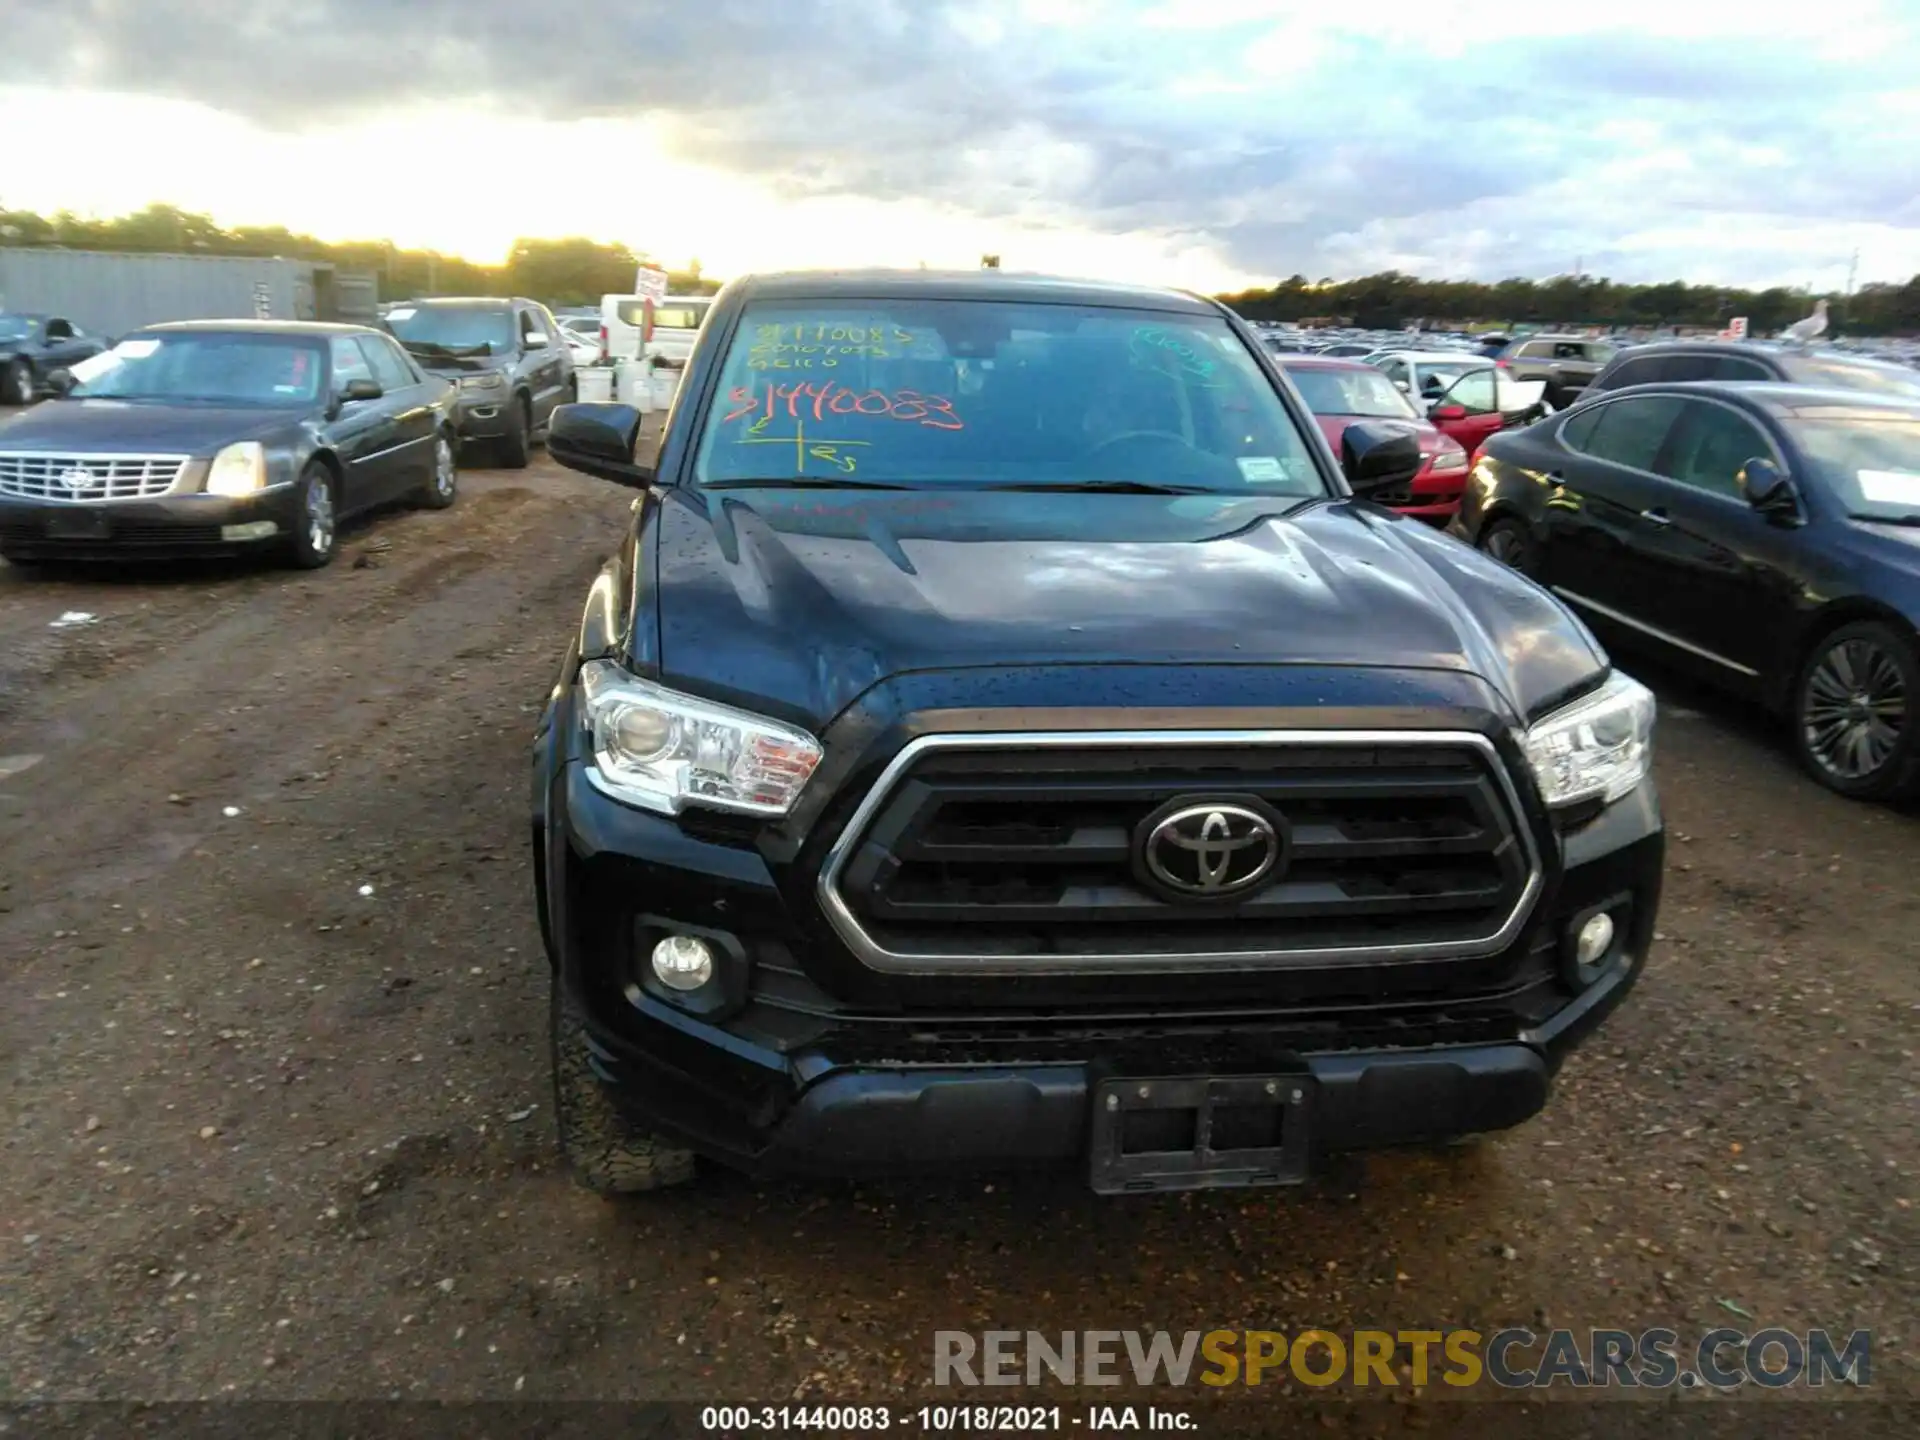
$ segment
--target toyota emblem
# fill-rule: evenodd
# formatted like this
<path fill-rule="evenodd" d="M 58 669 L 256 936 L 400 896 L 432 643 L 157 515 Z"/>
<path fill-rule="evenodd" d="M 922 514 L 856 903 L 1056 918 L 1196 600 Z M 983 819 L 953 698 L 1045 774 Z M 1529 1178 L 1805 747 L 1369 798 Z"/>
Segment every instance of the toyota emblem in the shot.
<path fill-rule="evenodd" d="M 1282 822 L 1257 803 L 1218 800 L 1179 800 L 1148 817 L 1138 855 L 1146 875 L 1173 898 L 1205 901 L 1235 899 L 1274 876 L 1285 856 L 1286 843 Z"/>

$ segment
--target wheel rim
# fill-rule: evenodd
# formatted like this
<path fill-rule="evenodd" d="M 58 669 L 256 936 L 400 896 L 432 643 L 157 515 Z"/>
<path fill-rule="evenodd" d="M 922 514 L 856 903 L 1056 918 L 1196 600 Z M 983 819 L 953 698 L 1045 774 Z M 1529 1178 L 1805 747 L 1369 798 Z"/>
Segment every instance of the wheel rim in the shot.
<path fill-rule="evenodd" d="M 1517 570 L 1522 568 L 1526 549 L 1524 537 L 1514 527 L 1503 525 L 1494 528 L 1486 537 L 1485 550 L 1491 557 Z"/>
<path fill-rule="evenodd" d="M 435 490 L 441 497 L 450 497 L 454 492 L 456 481 L 456 469 L 454 451 L 449 441 L 442 437 L 436 443 L 435 466 Z"/>
<path fill-rule="evenodd" d="M 305 506 L 308 545 L 314 554 L 325 554 L 331 546 L 334 530 L 334 514 L 329 483 L 316 476 L 309 484 Z"/>
<path fill-rule="evenodd" d="M 1905 728 L 1905 678 L 1893 654 L 1871 639 L 1855 637 L 1828 648 L 1810 672 L 1802 705 L 1802 728 L 1808 751 L 1823 770 L 1845 780 L 1862 780 L 1876 773 L 1890 761 L 1898 746 Z"/>

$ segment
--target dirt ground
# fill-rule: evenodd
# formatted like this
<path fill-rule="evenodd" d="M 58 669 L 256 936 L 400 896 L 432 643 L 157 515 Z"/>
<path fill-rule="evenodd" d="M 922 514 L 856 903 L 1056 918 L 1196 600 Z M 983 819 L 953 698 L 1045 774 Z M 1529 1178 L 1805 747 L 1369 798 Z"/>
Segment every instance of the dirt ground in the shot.
<path fill-rule="evenodd" d="M 1726 704 L 1661 677 L 1660 776 L 1673 837 L 1661 940 L 1636 998 L 1572 1064 L 1545 1116 L 1474 1151 L 1373 1158 L 1357 1182 L 1285 1191 L 1098 1200 L 1070 1177 L 851 1187 L 766 1185 L 711 1171 L 691 1190 L 612 1204 L 575 1189 L 556 1166 L 544 1036 L 546 993 L 523 838 L 527 738 L 591 576 L 625 520 L 630 497 L 538 459 L 526 472 L 468 472 L 452 512 L 390 514 L 350 533 L 328 571 L 206 568 L 129 577 L 0 575 L 0 1302 L 0 1399 L 355 1398 L 871 1399 L 925 1394 L 935 1329 L 1478 1327 L 1872 1328 L 1875 1389 L 1911 1392 L 1920 1327 L 1920 1064 L 1919 818 L 1830 798 L 1797 773 L 1773 735 Z M 73 609 L 97 622 L 53 629 Z"/>

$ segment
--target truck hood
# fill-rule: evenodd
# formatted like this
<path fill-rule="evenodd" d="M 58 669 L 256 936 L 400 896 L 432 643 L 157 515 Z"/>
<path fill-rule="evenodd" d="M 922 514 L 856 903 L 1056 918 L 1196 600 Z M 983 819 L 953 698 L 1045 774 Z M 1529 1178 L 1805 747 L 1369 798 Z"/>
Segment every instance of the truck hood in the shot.
<path fill-rule="evenodd" d="M 0 451 L 110 452 L 208 455 L 235 441 L 261 438 L 298 421 L 312 406 L 285 408 L 252 406 L 172 405 L 154 402 L 101 399 L 73 399 L 44 402 L 0 424 Z"/>
<path fill-rule="evenodd" d="M 1580 621 L 1545 591 L 1438 531 L 1352 501 L 1070 493 L 873 493 L 755 489 L 717 492 L 669 491 L 645 520 L 656 555 L 658 650 L 644 640 L 638 651 L 658 655 L 662 680 L 821 728 L 869 687 L 903 672 L 1074 664 L 1357 666 L 1457 671 L 1479 676 L 1519 718 L 1533 715 L 1589 681 L 1607 660 Z"/>

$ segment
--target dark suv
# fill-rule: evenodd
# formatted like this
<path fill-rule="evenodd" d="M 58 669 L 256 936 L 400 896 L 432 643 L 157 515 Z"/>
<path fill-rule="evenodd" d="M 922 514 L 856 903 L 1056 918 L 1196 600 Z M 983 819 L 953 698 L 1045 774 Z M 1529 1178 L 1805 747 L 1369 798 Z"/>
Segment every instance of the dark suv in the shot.
<path fill-rule="evenodd" d="M 531 443 L 545 434 L 554 409 L 577 398 L 578 387 L 572 353 L 549 309 L 537 302 L 521 298 L 476 297 L 417 300 L 391 306 L 380 321 L 425 369 L 458 385 L 457 430 L 463 445 L 477 441 L 495 446 L 503 464 L 522 469 L 529 463 Z"/>
<path fill-rule="evenodd" d="M 1511 342 L 1497 353 L 1497 363 L 1518 381 L 1542 381 L 1545 385 L 1544 399 L 1557 410 L 1574 403 L 1613 357 L 1616 349 L 1609 343 L 1576 335 L 1539 334 Z"/>
<path fill-rule="evenodd" d="M 1703 381 L 1760 381 L 1869 392 L 1905 399 L 1920 399 L 1920 370 L 1833 350 L 1813 350 L 1790 345 L 1756 341 L 1681 340 L 1636 346 L 1620 351 L 1592 383 L 1590 393 L 1596 395 L 1640 384 Z"/>
<path fill-rule="evenodd" d="M 599 1190 L 646 1189 L 689 1177 L 697 1153 L 758 1173 L 854 1174 L 938 1167 L 1077 1166 L 1101 1192 L 1299 1181 L 1329 1152 L 1443 1140 L 1518 1124 L 1542 1109 L 1559 1062 L 1629 993 L 1645 961 L 1661 887 L 1664 834 L 1649 772 L 1653 703 L 1557 599 L 1492 560 L 1363 498 L 1409 479 L 1421 456 L 1405 426 L 1356 420 L 1334 451 L 1252 332 L 1217 302 L 1180 293 L 980 272 L 766 276 L 734 282 L 715 301 L 653 465 L 635 461 L 641 417 L 621 405 L 569 406 L 554 421 L 554 458 L 638 491 L 632 526 L 592 587 L 535 736 L 530 807 L 540 920 L 552 968 L 551 1038 L 560 1142 L 577 1175 Z"/>

